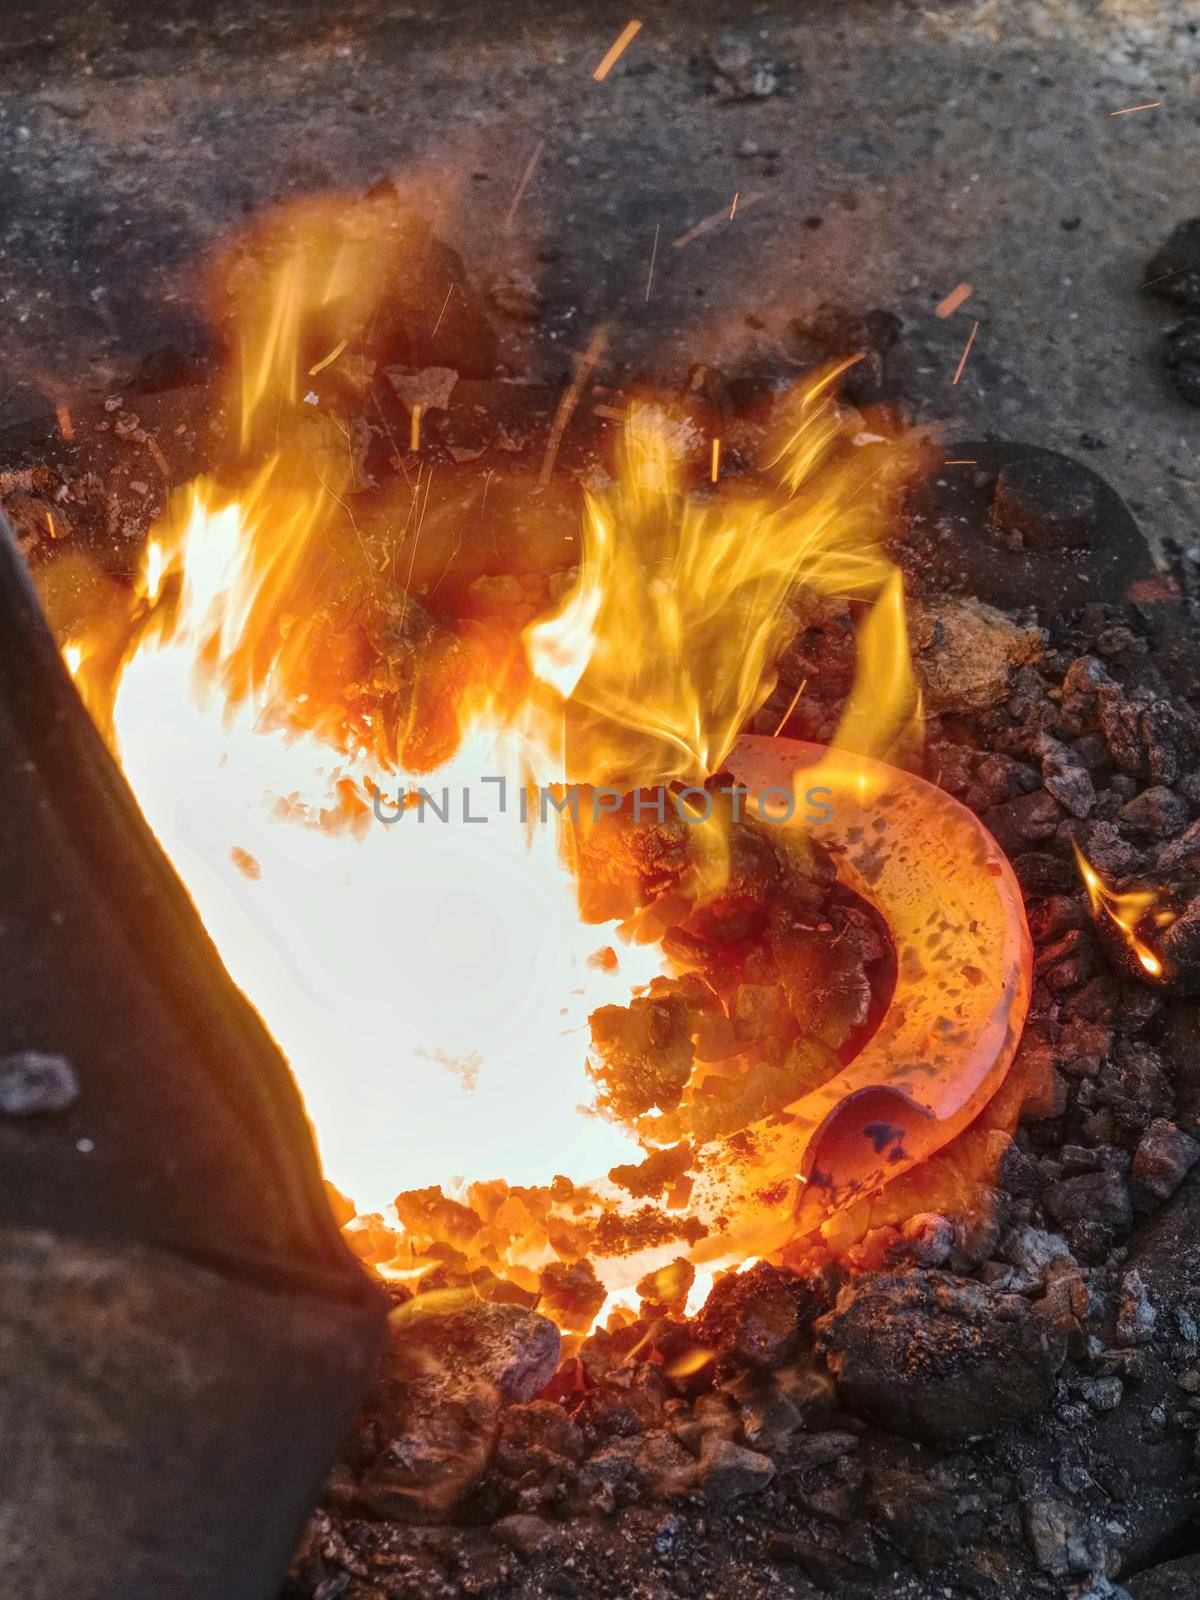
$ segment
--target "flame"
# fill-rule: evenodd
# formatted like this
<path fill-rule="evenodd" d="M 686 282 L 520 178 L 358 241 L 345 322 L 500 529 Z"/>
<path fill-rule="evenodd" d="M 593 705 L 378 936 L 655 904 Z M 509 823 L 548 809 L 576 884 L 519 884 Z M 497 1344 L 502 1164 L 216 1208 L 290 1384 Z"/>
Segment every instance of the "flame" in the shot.
<path fill-rule="evenodd" d="M 1120 931 L 1124 939 L 1146 973 L 1153 978 L 1160 978 L 1164 971 L 1162 963 L 1156 954 L 1138 935 L 1136 930 L 1156 901 L 1156 892 L 1148 890 L 1118 892 L 1109 887 L 1076 844 L 1074 848 L 1078 866 L 1094 914 L 1107 917 Z"/>
<path fill-rule="evenodd" d="M 798 389 L 766 486 L 690 485 L 667 412 L 647 400 L 629 408 L 611 487 L 584 495 L 581 570 L 561 604 L 514 640 L 439 638 L 453 668 L 433 701 L 398 680 L 351 712 L 343 667 L 324 659 L 318 620 L 325 606 L 375 605 L 405 639 L 423 626 L 410 595 L 381 588 L 347 502 L 354 471 L 336 424 L 308 404 L 311 376 L 351 363 L 390 282 L 387 234 L 323 201 L 289 217 L 291 244 L 271 271 L 251 262 L 238 278 L 237 448 L 222 470 L 177 498 L 147 544 L 119 651 L 73 639 L 64 655 L 155 833 L 181 876 L 232 977 L 257 1008 L 293 1067 L 330 1180 L 351 1199 L 350 1242 L 392 1278 L 416 1281 L 431 1267 L 430 1240 L 532 1289 L 547 1262 L 577 1259 L 571 1175 L 594 1175 L 645 1153 L 634 1128 L 595 1113 L 585 1040 L 588 1015 L 601 1004 L 623 1004 L 670 968 L 656 944 L 634 942 L 632 928 L 581 920 L 569 821 L 540 827 L 517 802 L 532 782 L 698 786 L 721 769 L 741 730 L 775 687 L 775 660 L 794 627 L 788 602 L 797 584 L 853 603 L 862 615 L 860 672 L 828 760 L 869 786 L 861 758 L 911 752 L 920 721 L 899 576 L 880 548 L 888 493 L 913 460 L 906 442 L 856 443 L 862 420 L 836 399 L 837 366 Z M 409 735 L 431 709 L 452 725 L 430 761 L 411 758 Z M 712 824 L 693 870 L 711 886 L 724 870 L 722 827 Z M 431 821 L 460 800 L 459 825 Z"/>

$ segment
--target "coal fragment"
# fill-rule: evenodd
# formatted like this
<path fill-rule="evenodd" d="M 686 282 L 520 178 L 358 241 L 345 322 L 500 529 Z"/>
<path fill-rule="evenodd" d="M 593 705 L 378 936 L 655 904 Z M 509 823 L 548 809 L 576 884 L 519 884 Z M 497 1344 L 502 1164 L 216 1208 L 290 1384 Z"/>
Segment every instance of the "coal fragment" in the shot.
<path fill-rule="evenodd" d="M 72 1064 L 64 1056 L 33 1050 L 27 1050 L 0 1056 L 0 1114 L 16 1117 L 27 1117 L 58 1114 L 67 1110 L 77 1102 L 82 1088 Z"/>
<path fill-rule="evenodd" d="M 1200 405 L 1200 316 L 1187 319 L 1166 333 L 1162 349 L 1163 364 L 1178 394 L 1190 404 Z"/>
<path fill-rule="evenodd" d="M 1072 550 L 1087 548 L 1102 512 L 1098 481 L 1092 473 L 1066 457 L 1047 454 L 1019 459 L 1004 466 L 998 474 L 991 510 L 992 528 L 1014 548 L 1035 551 Z"/>
<path fill-rule="evenodd" d="M 1129 1578 L 1126 1585 L 1133 1600 L 1196 1600 L 1200 1593 L 1200 1555 L 1194 1554 L 1164 1563 L 1143 1571 Z"/>
<path fill-rule="evenodd" d="M 1070 1504 L 1050 1497 L 1036 1497 L 1026 1501 L 1023 1508 L 1023 1520 L 1027 1539 L 1037 1564 L 1043 1571 L 1055 1577 L 1103 1571 L 1105 1558 L 1102 1538 L 1088 1524 L 1085 1518 Z"/>
<path fill-rule="evenodd" d="M 719 1505 L 761 1490 L 769 1484 L 775 1473 L 775 1465 L 769 1456 L 736 1444 L 732 1440 L 711 1432 L 705 1437 L 700 1456 L 700 1477 L 706 1498 Z"/>
<path fill-rule="evenodd" d="M 1178 224 L 1161 247 L 1150 257 L 1145 269 L 1141 286 L 1145 292 L 1183 304 L 1200 306 L 1200 216 Z"/>
<path fill-rule="evenodd" d="M 1049 1402 L 1053 1376 L 1066 1356 L 1062 1332 L 1034 1317 L 1026 1301 L 940 1271 L 916 1271 L 902 1275 L 863 1276 L 844 1287 L 832 1312 L 815 1324 L 845 1403 L 872 1422 L 914 1438 L 950 1440 L 996 1428 L 1040 1410 Z"/>
<path fill-rule="evenodd" d="M 815 1314 L 818 1301 L 804 1280 L 763 1262 L 744 1272 L 728 1275 L 717 1282 L 693 1327 L 698 1344 L 728 1354 L 747 1365 L 766 1367 L 777 1365 L 793 1350 L 800 1330 Z"/>
<path fill-rule="evenodd" d="M 1200 1157 L 1200 1144 L 1167 1119 L 1155 1119 L 1139 1141 L 1132 1163 L 1131 1180 L 1134 1203 L 1140 1211 L 1151 1211 L 1171 1197 Z"/>

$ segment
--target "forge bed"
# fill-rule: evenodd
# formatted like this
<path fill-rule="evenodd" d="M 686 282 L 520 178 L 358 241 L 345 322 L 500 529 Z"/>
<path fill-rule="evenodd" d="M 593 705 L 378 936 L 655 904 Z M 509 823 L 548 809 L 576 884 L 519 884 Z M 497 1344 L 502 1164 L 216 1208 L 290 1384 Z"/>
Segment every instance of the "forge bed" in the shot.
<path fill-rule="evenodd" d="M 1136 292 L 1151 250 L 1192 207 L 1181 178 L 1196 162 L 1200 29 L 1186 0 L 945 4 L 647 5 L 640 36 L 604 84 L 589 75 L 628 13 L 592 4 L 278 3 L 210 8 L 189 0 L 84 6 L 15 0 L 0 55 L 1 474 L 65 449 L 46 417 L 64 402 L 78 428 L 61 470 L 79 473 L 93 448 L 122 491 L 130 550 L 145 526 L 128 486 L 157 479 L 146 433 L 166 439 L 175 481 L 204 466 L 213 353 L 194 307 L 192 264 L 206 247 L 270 201 L 331 185 L 357 190 L 432 157 L 457 174 L 431 222 L 461 256 L 497 331 L 502 368 L 541 387 L 535 439 L 596 324 L 608 326 L 605 382 L 636 373 L 676 384 L 699 357 L 733 380 L 800 369 L 794 322 L 826 302 L 900 318 L 885 397 L 958 441 L 1018 440 L 1062 451 L 1104 474 L 1178 583 L 1158 588 L 1131 532 L 1116 534 L 1142 596 L 1125 611 L 1054 623 L 1046 688 L 1094 653 L 1133 683 L 1169 639 L 1168 680 L 1154 704 L 1197 701 L 1196 418 L 1163 377 L 1157 347 L 1179 310 Z M 1200 1167 L 1167 1197 L 1136 1191 L 1117 1157 L 1062 1156 L 1094 1116 L 1088 1149 L 1134 1151 L 1157 1121 L 1200 1139 L 1200 1012 L 1186 991 L 1164 1006 L 1094 935 L 1071 869 L 1053 759 L 1044 769 L 943 772 L 1023 863 L 1046 1005 L 1070 1007 L 1071 1042 L 1111 1027 L 1114 1057 L 1093 1067 L 1049 1028 L 1031 1032 L 1027 1083 L 1042 1090 L 999 1174 L 1008 1238 L 910 1240 L 893 1263 L 920 1267 L 916 1302 L 890 1279 L 841 1336 L 865 1368 L 887 1360 L 913 1324 L 930 1333 L 931 1387 L 913 1386 L 914 1421 L 872 1395 L 786 1382 L 800 1339 L 772 1282 L 713 1332 L 744 1384 L 729 1406 L 784 1405 L 748 1457 L 699 1443 L 724 1427 L 699 1393 L 673 1393 L 665 1424 L 654 1375 L 598 1344 L 591 1403 L 566 1433 L 542 1406 L 500 1424 L 508 1464 L 480 1472 L 451 1511 L 362 1481 L 394 1438 L 417 1437 L 385 1380 L 361 1415 L 351 1463 L 338 1466 L 282 1591 L 287 1600 L 529 1600 L 548 1593 L 585 1600 L 755 1600 L 758 1596 L 1009 1600 L 1200 1595 L 1194 1443 L 1200 1376 Z M 1149 871 L 1186 823 L 1120 808 L 1164 788 L 1186 809 L 1189 846 L 1174 865 L 1200 876 L 1200 762 L 1167 713 L 1131 756 L 1106 724 L 1095 771 L 1121 846 Z M 993 754 L 1042 715 L 1021 628 L 990 621 L 977 636 L 1001 657 L 992 688 L 1008 709 L 987 725 L 953 693 L 970 641 L 923 638 L 921 672 L 945 696 L 939 715 Z M 989 1338 L 1007 1292 L 1043 1309 L 1012 1314 L 987 1357 L 1035 1400 L 983 1441 L 963 1439 L 982 1390 L 953 1367 L 959 1338 Z M 1094 1175 L 1093 1199 L 1123 1213 L 1106 1238 L 1042 1208 L 1047 1189 Z M 1061 1225 L 1088 1283 L 1036 1257 Z M 1054 1370 L 1039 1339 L 1051 1322 L 1070 1345 L 1068 1367 Z M 960 281 L 973 286 L 964 308 L 941 320 L 933 308 Z M 684 1452 L 704 1461 L 704 1479 L 672 1482 Z M 743 1357 L 784 1324 L 771 1361 Z M 1116 724 L 1137 716 L 1123 690 L 1109 701 Z M 478 1449 L 469 1414 L 449 1453 Z M 738 215 L 686 237 L 739 195 Z M 959 383 L 952 381 L 974 322 L 979 328 Z M 1112 119 L 1110 112 L 1148 100 L 1162 107 Z M 137 412 L 131 434 L 108 423 Z"/>

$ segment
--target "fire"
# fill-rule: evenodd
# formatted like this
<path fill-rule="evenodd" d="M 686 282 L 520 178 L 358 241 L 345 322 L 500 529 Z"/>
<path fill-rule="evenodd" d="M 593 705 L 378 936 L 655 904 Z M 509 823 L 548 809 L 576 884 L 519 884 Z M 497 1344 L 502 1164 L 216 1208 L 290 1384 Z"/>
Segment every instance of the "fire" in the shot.
<path fill-rule="evenodd" d="M 1153 978 L 1162 977 L 1164 968 L 1160 959 L 1137 933 L 1138 926 L 1145 920 L 1157 898 L 1155 891 L 1143 890 L 1119 892 L 1110 888 L 1076 845 L 1075 854 L 1094 915 L 1106 917 L 1115 926 L 1146 973 Z"/>
<path fill-rule="evenodd" d="M 107 628 L 67 646 L 67 662 L 235 981 L 257 1008 L 293 1067 L 330 1181 L 353 1200 L 355 1248 L 393 1276 L 418 1278 L 448 1252 L 531 1291 L 549 1264 L 577 1262 L 606 1214 L 633 1241 L 598 1271 L 612 1289 L 687 1253 L 702 1264 L 692 1295 L 718 1266 L 784 1246 L 797 1225 L 772 1188 L 829 1176 L 811 1167 L 820 1132 L 843 1101 L 835 1076 L 817 1114 L 807 1100 L 787 1109 L 750 1158 L 701 1150 L 654 1218 L 598 1175 L 656 1148 L 652 1132 L 597 1106 L 585 1034 L 597 1007 L 623 1004 L 672 971 L 653 921 L 585 922 L 577 874 L 585 822 L 546 805 L 547 787 L 581 784 L 629 793 L 664 786 L 701 813 L 713 773 L 762 760 L 735 742 L 770 693 L 796 584 L 858 604 L 860 669 L 832 751 L 803 777 L 832 785 L 867 830 L 875 800 L 892 820 L 887 849 L 898 884 L 909 869 L 895 817 L 907 818 L 945 875 L 947 915 L 990 972 L 950 1022 L 938 993 L 918 994 L 890 1030 L 905 1095 L 931 1127 L 969 1115 L 1009 1060 L 1013 1011 L 1023 1014 L 1019 907 L 990 895 L 991 859 L 964 823 L 916 822 L 932 791 L 877 761 L 911 754 L 920 727 L 899 576 L 880 549 L 888 493 L 913 455 L 904 441 L 859 443 L 860 418 L 836 399 L 836 368 L 798 390 L 765 488 L 689 483 L 667 413 L 647 399 L 629 405 L 611 488 L 585 494 L 580 572 L 558 607 L 515 638 L 440 633 L 402 587 L 382 591 L 345 496 L 353 489 L 353 454 L 309 403 L 311 375 L 355 358 L 358 338 L 388 294 L 387 239 L 360 215 L 323 202 L 292 218 L 294 243 L 273 271 L 241 285 L 236 452 L 217 477 L 196 482 L 152 533 L 119 647 Z M 374 665 L 375 696 L 350 703 L 347 665 L 322 631 L 323 616 L 373 606 L 402 664 Z M 721 808 L 696 829 L 692 881 L 711 893 L 726 871 L 729 817 Z M 959 1081 L 941 1099 L 915 1082 L 911 1050 Z M 842 1154 L 838 1180 L 849 1194 L 886 1180 Z M 932 881 L 907 897 L 907 921 L 936 907 Z M 844 1092 L 860 1098 L 881 1061 L 878 1049 Z M 431 691 L 421 674 L 431 652 L 444 670 Z M 862 889 L 870 899 L 872 862 L 860 849 Z M 933 1137 L 913 1132 L 912 1160 Z M 946 1045 L 975 1027 L 969 1050 Z"/>

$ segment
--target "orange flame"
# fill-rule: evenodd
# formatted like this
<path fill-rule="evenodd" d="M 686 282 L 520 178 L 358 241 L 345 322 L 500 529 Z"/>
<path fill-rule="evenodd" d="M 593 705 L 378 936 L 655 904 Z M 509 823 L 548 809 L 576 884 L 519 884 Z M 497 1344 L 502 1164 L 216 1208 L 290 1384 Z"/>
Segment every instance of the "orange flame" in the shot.
<path fill-rule="evenodd" d="M 1125 941 L 1147 974 L 1154 978 L 1161 977 L 1164 969 L 1161 961 L 1151 948 L 1138 936 L 1136 930 L 1156 901 L 1156 892 L 1147 890 L 1117 892 L 1107 885 L 1076 844 L 1074 849 L 1080 873 L 1087 890 L 1092 909 L 1096 915 L 1107 917 L 1120 931 Z"/>

